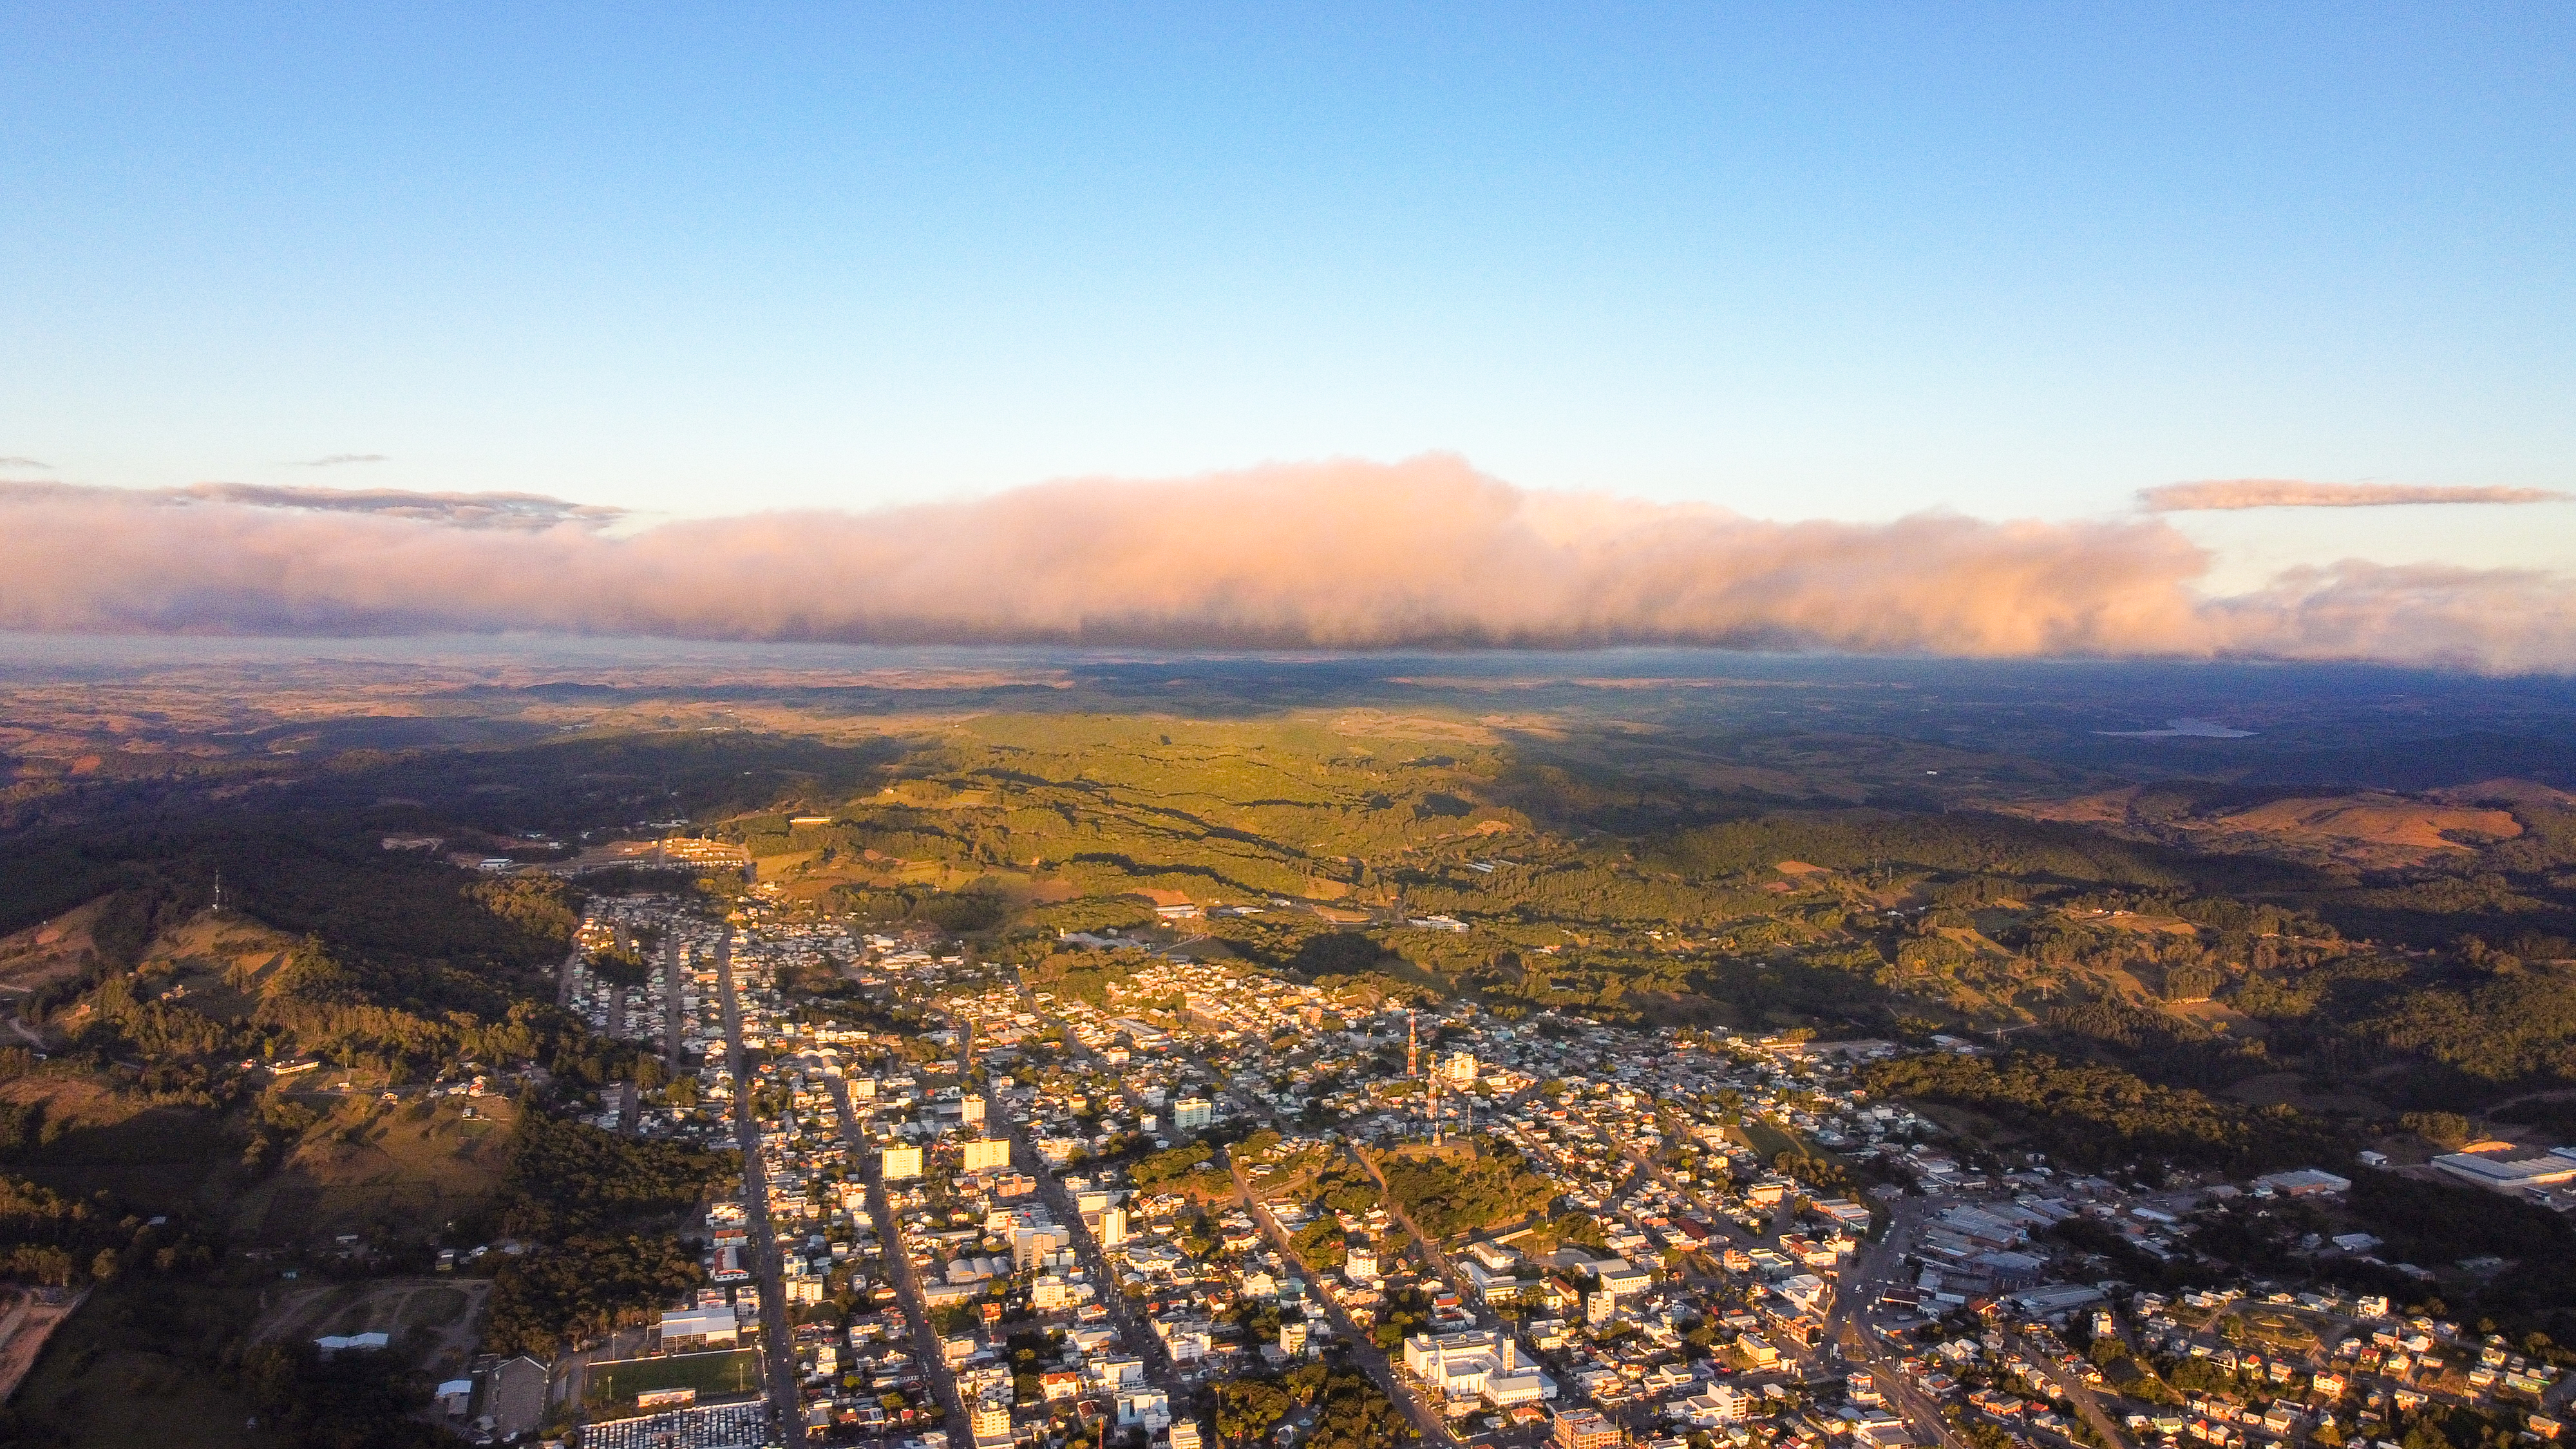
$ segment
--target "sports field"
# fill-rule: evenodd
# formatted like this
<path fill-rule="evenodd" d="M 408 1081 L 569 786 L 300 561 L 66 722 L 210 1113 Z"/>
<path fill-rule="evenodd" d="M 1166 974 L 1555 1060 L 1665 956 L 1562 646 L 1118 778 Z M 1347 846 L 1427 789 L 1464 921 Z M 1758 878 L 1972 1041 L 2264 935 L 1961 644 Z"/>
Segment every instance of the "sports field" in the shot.
<path fill-rule="evenodd" d="M 586 1373 L 585 1399 L 595 1410 L 631 1408 L 638 1394 L 662 1389 L 695 1388 L 702 1403 L 759 1392 L 760 1374 L 757 1351 L 745 1348 L 591 1364 Z"/>

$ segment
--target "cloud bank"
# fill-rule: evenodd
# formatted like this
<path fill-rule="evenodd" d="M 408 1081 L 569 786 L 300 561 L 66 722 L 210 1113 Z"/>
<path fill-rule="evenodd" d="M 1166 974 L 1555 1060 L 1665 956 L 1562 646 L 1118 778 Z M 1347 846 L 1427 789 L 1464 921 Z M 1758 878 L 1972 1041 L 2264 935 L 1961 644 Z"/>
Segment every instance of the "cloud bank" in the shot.
<path fill-rule="evenodd" d="M 296 512 L 349 514 L 435 523 L 457 528 L 540 531 L 568 525 L 584 528 L 600 528 L 627 516 L 625 509 L 579 504 L 538 494 L 510 492 L 430 492 L 394 489 L 343 490 L 304 486 L 209 482 L 155 490 L 114 490 L 48 482 L 0 482 L 0 506 L 54 503 L 100 507 L 213 505 Z"/>
<path fill-rule="evenodd" d="M 2570 494 L 2546 490 L 2508 487 L 2334 483 L 2284 479 L 2235 479 L 2176 483 L 2139 490 L 2140 504 L 2150 512 L 2209 511 L 2281 507 L 2360 507 L 2439 504 L 2526 504 L 2567 500 Z"/>
<path fill-rule="evenodd" d="M 0 628 L 54 632 L 355 633 L 522 630 L 721 639 L 1204 647 L 1577 646 L 1658 643 L 1998 657 L 2105 656 L 2344 658 L 2510 670 L 2576 670 L 2576 591 L 2552 574 L 2347 565 L 2286 575 L 2254 594 L 2211 601 L 2197 591 L 2208 554 L 2157 518 L 2082 523 L 1994 522 L 1934 513 L 1874 524 L 1759 521 L 1716 508 L 1520 490 L 1439 455 L 1402 463 L 1283 466 L 1171 481 L 1079 480 L 1023 488 L 984 499 L 858 512 L 788 512 L 670 522 L 622 535 L 601 530 L 602 512 L 532 495 L 351 493 L 220 485 L 147 493 L 33 484 L 0 490 Z"/>
<path fill-rule="evenodd" d="M 436 522 L 457 527 L 541 530 L 567 524 L 598 528 L 627 515 L 619 508 L 571 503 L 544 495 L 512 492 L 426 492 L 396 489 L 341 490 L 312 487 L 215 482 L 164 490 L 158 496 L 172 501 L 231 504 L 262 508 L 350 513 Z"/>

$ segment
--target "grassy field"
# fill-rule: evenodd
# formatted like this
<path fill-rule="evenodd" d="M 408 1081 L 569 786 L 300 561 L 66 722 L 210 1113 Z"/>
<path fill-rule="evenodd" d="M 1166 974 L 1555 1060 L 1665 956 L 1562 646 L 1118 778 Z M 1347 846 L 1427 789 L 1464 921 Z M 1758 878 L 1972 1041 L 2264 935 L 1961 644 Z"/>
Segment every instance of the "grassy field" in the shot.
<path fill-rule="evenodd" d="M 200 915 L 159 936 L 138 968 L 137 989 L 156 994 L 177 988 L 185 1006 L 220 1021 L 237 1022 L 247 1019 L 258 1006 L 260 990 L 296 943 L 293 937 L 237 915 Z"/>
<path fill-rule="evenodd" d="M 104 902 L 103 898 L 74 909 L 39 925 L 31 926 L 0 939 L 0 985 L 23 993 L 79 973 L 96 950 L 92 929 Z"/>
<path fill-rule="evenodd" d="M 236 1230 L 269 1242 L 309 1241 L 343 1232 L 397 1234 L 427 1229 L 488 1202 L 499 1187 L 515 1123 L 515 1110 L 506 1099 L 421 1098 L 392 1104 L 361 1094 L 343 1098 L 315 1096 L 308 1099 L 329 1111 L 279 1170 L 241 1198 L 233 1218 Z"/>
<path fill-rule="evenodd" d="M 16 1102 L 43 1102 L 49 1141 L 13 1164 L 14 1171 L 63 1193 L 82 1195 L 105 1189 L 138 1206 L 164 1211 L 198 1211 L 238 1160 L 240 1140 L 213 1111 L 192 1106 L 152 1104 L 91 1079 L 40 1074 L 0 1085 L 0 1096 Z"/>
<path fill-rule="evenodd" d="M 2235 1314 L 2256 1341 L 2268 1349 L 2303 1352 L 2316 1346 L 2319 1340 L 2313 1324 L 2303 1315 L 2267 1307 L 2240 1307 Z"/>
<path fill-rule="evenodd" d="M 1752 1116 L 1746 1118 L 1739 1129 L 1744 1139 L 1766 1163 L 1782 1154 L 1792 1152 L 1836 1163 L 1847 1169 L 1851 1167 L 1849 1159 L 1816 1145 L 1777 1121 L 1767 1117 Z M 1883 1235 L 1892 1217 L 1886 1206 L 1876 1198 L 1854 1194 L 1854 1199 L 1869 1210 L 1871 1216 L 1870 1235 L 1873 1239 Z"/>
<path fill-rule="evenodd" d="M 702 1401 L 757 1393 L 761 1384 L 757 1350 L 747 1348 L 593 1364 L 587 1371 L 585 1401 L 595 1409 L 631 1408 L 638 1394 L 662 1389 L 695 1388 Z"/>
<path fill-rule="evenodd" d="M 1763 1117 L 1746 1117 L 1741 1127 L 1744 1138 L 1761 1160 L 1768 1163 L 1784 1153 L 1809 1150 L 1806 1144 L 1771 1119 Z"/>
<path fill-rule="evenodd" d="M 32 1441 L 100 1449 L 147 1444 L 163 1449 L 250 1449 L 275 1443 L 270 1435 L 247 1427 L 253 1411 L 246 1400 L 220 1386 L 206 1366 L 213 1349 L 247 1316 L 247 1306 L 233 1291 L 201 1284 L 139 1278 L 103 1285 L 58 1332 L 10 1405 L 41 1431 Z"/>

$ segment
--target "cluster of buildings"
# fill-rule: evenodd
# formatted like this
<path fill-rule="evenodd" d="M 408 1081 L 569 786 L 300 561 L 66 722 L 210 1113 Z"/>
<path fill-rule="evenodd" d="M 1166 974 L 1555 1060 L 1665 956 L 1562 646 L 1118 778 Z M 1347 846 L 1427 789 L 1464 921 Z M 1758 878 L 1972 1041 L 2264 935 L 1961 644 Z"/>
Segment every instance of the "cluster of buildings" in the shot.
<path fill-rule="evenodd" d="M 813 967 L 841 973 L 912 951 L 912 943 L 741 913 L 734 933 L 658 899 L 603 900 L 583 937 L 614 946 L 616 927 L 657 943 L 677 989 L 677 1012 L 654 1014 L 686 1075 L 639 1109 L 603 1112 L 600 1124 L 727 1149 L 743 1143 L 737 1112 L 747 1113 L 753 1126 L 743 1192 L 708 1204 L 694 1235 L 704 1243 L 705 1286 L 662 1312 L 648 1348 L 653 1355 L 736 1354 L 759 1361 L 741 1380 L 753 1387 L 711 1402 L 680 1390 L 627 1416 L 586 1425 L 585 1443 L 730 1445 L 786 1442 L 793 1433 L 916 1439 L 937 1449 L 953 1418 L 957 1380 L 936 1352 L 931 1316 L 950 1296 L 936 1284 L 914 1283 L 887 1253 L 889 1211 L 916 1227 L 924 1209 L 919 1160 L 980 1116 L 982 1101 L 942 1084 L 918 1034 L 819 1013 L 791 982 Z M 748 1072 L 737 1082 L 729 1064 L 724 1016 L 726 967 Z M 577 959 L 566 969 L 575 1001 L 611 1000 Z M 765 1265 L 756 1247 L 765 1237 L 774 1247 Z"/>
<path fill-rule="evenodd" d="M 749 1342 L 762 1312 L 747 1249 L 757 1218 L 775 1235 L 802 1424 L 844 1435 L 916 1437 L 938 1449 L 1008 1449 L 1103 1437 L 1146 1449 L 1199 1449 L 1216 1385 L 1334 1353 L 1455 1443 L 1542 1437 L 1570 1449 L 1943 1444 L 1981 1424 L 2053 1449 L 2100 1442 L 2280 1449 L 2383 1433 L 2428 1403 L 2513 1411 L 2544 1440 L 2567 1388 L 2549 1366 L 2445 1323 L 2391 1318 L 2384 1299 L 2168 1297 L 2122 1282 L 2120 1261 L 2069 1246 L 2115 1241 L 2148 1262 L 2190 1260 L 2196 1212 L 2269 1197 L 2331 1204 L 2351 1183 L 2317 1169 L 2152 1189 L 1950 1146 L 1932 1121 L 1866 1091 L 1861 1070 L 1899 1047 L 1613 1027 L 1554 1012 L 1500 1017 L 1461 1002 L 1413 1010 L 1206 961 L 1150 956 L 1079 1000 L 912 937 L 774 920 L 753 909 L 731 947 L 736 1003 L 757 1066 L 738 1084 L 725 1069 L 712 926 L 603 914 L 598 931 L 651 929 L 672 964 L 624 998 L 568 971 L 579 1008 L 630 1034 L 660 1027 L 694 1063 L 694 1098 L 630 1106 L 621 1125 L 727 1141 L 737 1100 L 758 1120 L 757 1195 L 709 1211 L 709 1286 L 663 1320 L 666 1348 Z M 1539 1175 L 1552 1205 L 1428 1242 L 1383 1183 L 1394 1164 Z M 2468 1152 L 2434 1170 L 2525 1194 L 2576 1179 L 2576 1160 Z M 2076 1344 L 2109 1339 L 2136 1360 L 2203 1364 L 2185 1392 L 2136 1398 Z M 2356 1233 L 2316 1248 L 2359 1255 L 2373 1246 Z M 1279 1425 L 1273 1441 L 1293 1444 L 1312 1408 Z"/>
<path fill-rule="evenodd" d="M 2375 1431 L 2392 1435 L 2405 1416 L 2436 1403 L 2526 1410 L 2526 1428 L 2537 1438 L 2556 1438 L 2561 1421 L 2550 1410 L 2566 1398 L 2564 1370 L 2514 1351 L 2501 1335 L 2472 1333 L 2456 1323 L 2421 1315 L 2398 1316 L 2383 1295 L 2276 1291 L 2252 1298 L 2232 1288 L 2182 1294 L 2180 1299 L 2148 1292 L 2131 1298 L 2116 1318 L 2108 1307 L 2095 1310 L 2099 1326 L 2159 1353 L 2199 1361 L 2216 1370 L 2225 1390 L 2186 1393 L 2182 1405 L 2138 1416 L 2137 1430 L 2239 1449 L 2281 1449 L 2333 1423 L 2336 1437 L 2354 1438 Z"/>

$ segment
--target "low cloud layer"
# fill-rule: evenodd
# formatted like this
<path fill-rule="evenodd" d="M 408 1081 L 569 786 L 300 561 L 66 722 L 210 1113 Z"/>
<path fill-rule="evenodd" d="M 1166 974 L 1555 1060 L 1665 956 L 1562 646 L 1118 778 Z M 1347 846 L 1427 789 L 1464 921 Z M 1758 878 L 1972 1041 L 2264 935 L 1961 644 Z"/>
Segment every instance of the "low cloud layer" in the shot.
<path fill-rule="evenodd" d="M 542 531 L 568 525 L 585 528 L 600 528 L 627 516 L 623 509 L 574 503 L 544 495 L 512 492 L 429 492 L 395 489 L 333 489 L 305 486 L 210 482 L 156 490 L 113 490 L 47 482 L 0 482 L 0 506 L 51 503 L 105 507 L 225 507 L 370 516 L 440 524 L 456 528 Z"/>
<path fill-rule="evenodd" d="M 1172 481 L 1079 480 L 1024 488 L 984 499 L 855 513 L 811 511 L 676 521 L 621 535 L 596 528 L 601 512 L 528 495 L 439 495 L 211 486 L 153 494 L 29 484 L 0 491 L 0 628 L 49 631 L 319 633 L 527 630 L 697 638 L 1210 647 L 1552 646 L 1664 643 L 1959 655 L 2351 658 L 2497 669 L 2576 669 L 2576 591 L 2550 574 L 2349 565 L 2287 575 L 2256 594 L 2209 601 L 2196 590 L 2209 556 L 2171 525 L 2152 518 L 2090 523 L 1992 522 L 1934 513 L 1878 524 L 1760 521 L 1713 508 L 1520 490 L 1437 456 L 1391 465 L 1344 463 L 1272 468 Z"/>
<path fill-rule="evenodd" d="M 510 492 L 426 492 L 396 489 L 342 489 L 233 483 L 203 483 L 160 492 L 159 496 L 173 501 L 230 504 L 262 508 L 348 513 L 436 522 L 458 527 L 542 530 L 567 524 L 601 527 L 626 515 L 623 509 L 577 504 L 545 495 Z"/>
<path fill-rule="evenodd" d="M 2178 483 L 2142 489 L 2138 495 L 2141 505 L 2150 512 L 2214 511 L 2280 507 L 2336 508 L 2438 504 L 2524 504 L 2564 501 L 2571 495 L 2547 490 L 2507 487 L 2336 483 L 2286 479 L 2234 479 Z"/>

